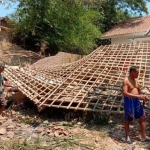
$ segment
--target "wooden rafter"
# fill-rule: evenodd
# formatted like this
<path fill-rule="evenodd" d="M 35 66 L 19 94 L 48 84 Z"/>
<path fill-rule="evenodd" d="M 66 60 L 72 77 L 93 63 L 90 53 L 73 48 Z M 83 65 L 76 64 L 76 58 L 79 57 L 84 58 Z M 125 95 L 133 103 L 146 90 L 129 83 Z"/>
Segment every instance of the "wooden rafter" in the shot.
<path fill-rule="evenodd" d="M 82 59 L 72 63 L 61 66 L 53 67 L 48 66 L 42 69 L 30 67 L 30 68 L 13 69 L 9 67 L 5 70 L 4 75 L 7 78 L 18 85 L 20 90 L 35 103 L 40 111 L 46 107 L 51 107 L 71 109 L 89 111 L 103 112 L 118 113 L 123 113 L 123 99 L 121 89 L 122 91 L 122 81 L 128 74 L 128 70 L 130 66 L 134 65 L 139 66 L 140 70 L 139 77 L 139 83 L 142 88 L 146 88 L 149 93 L 150 83 L 150 43 L 140 43 L 137 45 L 130 44 L 122 45 L 112 45 L 102 46 L 98 48 L 90 54 Z"/>

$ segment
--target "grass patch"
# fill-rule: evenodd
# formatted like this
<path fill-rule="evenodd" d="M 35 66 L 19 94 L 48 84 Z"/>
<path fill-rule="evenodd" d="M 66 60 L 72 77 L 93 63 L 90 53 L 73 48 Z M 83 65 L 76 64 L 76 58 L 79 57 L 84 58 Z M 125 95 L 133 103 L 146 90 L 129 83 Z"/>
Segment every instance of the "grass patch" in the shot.
<path fill-rule="evenodd" d="M 65 139 L 53 137 L 47 137 L 47 138 L 51 138 L 50 142 L 46 143 L 45 144 L 46 139 L 45 140 L 43 139 L 37 138 L 31 141 L 28 141 L 28 139 L 25 139 L 21 141 L 20 140 L 16 140 L 0 141 L 0 149 L 7 150 L 56 150 L 60 149 L 63 150 L 72 150 L 76 149 L 87 150 L 95 150 L 93 149 L 95 148 L 90 145 L 84 144 L 80 142 L 79 141 L 78 139 L 74 138 L 69 138 Z"/>

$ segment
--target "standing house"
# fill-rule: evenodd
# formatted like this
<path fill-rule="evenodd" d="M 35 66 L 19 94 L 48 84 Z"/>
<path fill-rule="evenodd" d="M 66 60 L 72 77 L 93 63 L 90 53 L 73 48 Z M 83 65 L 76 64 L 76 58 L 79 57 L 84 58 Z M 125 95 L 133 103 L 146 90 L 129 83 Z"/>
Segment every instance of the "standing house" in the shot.
<path fill-rule="evenodd" d="M 150 16 L 144 16 L 146 17 L 141 17 L 128 19 L 119 24 L 113 28 L 102 35 L 101 39 L 111 39 L 111 44 L 127 44 L 131 43 L 136 44 L 139 42 L 146 42 L 150 41 Z"/>
<path fill-rule="evenodd" d="M 7 23 L 9 19 L 6 17 L 1 17 L 0 20 L 0 41 L 9 41 L 9 36 L 8 29 L 9 31 L 8 24 L 9 23 Z"/>

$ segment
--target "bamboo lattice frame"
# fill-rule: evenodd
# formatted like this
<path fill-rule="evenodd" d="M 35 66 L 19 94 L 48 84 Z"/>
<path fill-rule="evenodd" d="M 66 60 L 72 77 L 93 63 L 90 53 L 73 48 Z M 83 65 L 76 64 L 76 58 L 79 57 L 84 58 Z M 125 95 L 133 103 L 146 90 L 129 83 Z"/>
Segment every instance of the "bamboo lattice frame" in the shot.
<path fill-rule="evenodd" d="M 149 95 L 150 81 L 150 43 L 140 43 L 137 45 L 109 45 L 100 47 L 90 54 L 82 59 L 73 63 L 61 66 L 42 68 L 44 69 L 35 68 L 29 67 L 31 68 L 12 69 L 9 67 L 5 70 L 4 75 L 7 78 L 18 85 L 20 90 L 28 97 L 37 105 L 39 111 L 46 107 L 51 107 L 71 109 L 77 110 L 92 111 L 100 112 L 119 113 L 123 113 L 123 99 L 121 89 L 122 91 L 122 82 L 124 78 L 128 75 L 128 70 L 130 66 L 134 65 L 139 66 L 140 73 L 139 74 L 139 83 L 142 88 L 147 90 Z"/>

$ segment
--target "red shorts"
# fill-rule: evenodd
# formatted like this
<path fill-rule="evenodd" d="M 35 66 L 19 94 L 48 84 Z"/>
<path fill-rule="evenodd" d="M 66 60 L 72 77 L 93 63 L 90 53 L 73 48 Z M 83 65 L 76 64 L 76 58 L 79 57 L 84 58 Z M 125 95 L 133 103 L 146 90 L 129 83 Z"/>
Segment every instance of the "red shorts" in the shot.
<path fill-rule="evenodd" d="M 4 92 L 0 93 L 0 107 L 5 106 L 6 106 L 6 102 L 4 93 L 2 93 Z"/>

